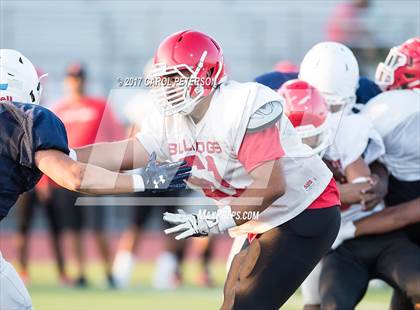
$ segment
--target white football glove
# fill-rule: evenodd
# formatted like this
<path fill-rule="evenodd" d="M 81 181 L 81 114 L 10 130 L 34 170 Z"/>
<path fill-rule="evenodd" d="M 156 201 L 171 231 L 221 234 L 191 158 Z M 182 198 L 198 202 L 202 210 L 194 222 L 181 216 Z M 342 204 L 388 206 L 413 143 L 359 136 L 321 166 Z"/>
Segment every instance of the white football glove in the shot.
<path fill-rule="evenodd" d="M 163 220 L 176 226 L 166 229 L 164 234 L 170 234 L 180 232 L 175 238 L 177 240 L 186 239 L 184 238 L 206 236 L 214 234 L 219 234 L 236 225 L 236 224 L 231 215 L 231 209 L 229 205 L 215 212 L 204 212 L 197 214 L 186 213 L 182 210 L 179 209 L 177 214 L 165 212 L 163 215 Z"/>

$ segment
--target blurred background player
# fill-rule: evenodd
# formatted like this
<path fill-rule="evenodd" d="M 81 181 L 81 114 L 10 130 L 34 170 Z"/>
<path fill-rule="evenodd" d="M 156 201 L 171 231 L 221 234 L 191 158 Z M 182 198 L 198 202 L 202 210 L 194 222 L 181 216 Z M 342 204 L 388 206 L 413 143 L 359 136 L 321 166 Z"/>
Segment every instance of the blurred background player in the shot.
<path fill-rule="evenodd" d="M 159 255 L 152 283 L 153 287 L 160 289 L 171 289 L 176 288 L 182 284 L 184 280 L 184 276 L 182 272 L 182 266 L 186 261 L 186 254 L 189 243 L 197 253 L 197 258 L 200 265 L 200 269 L 195 278 L 195 284 L 204 287 L 212 287 L 214 283 L 211 271 L 210 265 L 214 247 L 215 240 L 215 236 L 209 236 L 205 238 L 197 238 L 190 240 L 178 240 L 166 235 L 166 239 L 165 243 L 166 247 L 165 251 Z M 190 190 L 186 190 L 180 193 L 179 199 L 181 204 L 183 199 L 188 198 L 197 197 L 197 194 Z M 190 205 L 183 208 L 188 212 L 198 213 L 203 207 Z M 167 207 L 164 212 L 174 213 L 177 212 L 177 207 Z M 205 208 L 208 210 L 215 211 L 215 207 L 211 204 Z M 164 228 L 167 229 L 170 227 L 165 221 Z"/>
<path fill-rule="evenodd" d="M 371 40 L 367 26 L 363 17 L 368 9 L 371 1 L 367 0 L 348 0 L 337 4 L 334 8 L 327 25 L 327 40 L 343 43 L 351 48 L 360 44 L 365 44 Z"/>
<path fill-rule="evenodd" d="M 18 254 L 19 268 L 19 275 L 26 284 L 30 283 L 29 262 L 29 256 L 28 249 L 31 238 L 30 229 L 34 216 L 34 212 L 37 207 L 43 207 L 49 226 L 49 235 L 51 242 L 54 258 L 56 262 L 60 283 L 64 285 L 70 284 L 70 280 L 66 274 L 65 265 L 65 261 L 62 244 L 60 239 L 61 235 L 61 229 L 58 211 L 54 206 L 49 203 L 49 198 L 45 199 L 39 196 L 37 190 L 32 190 L 22 195 L 16 203 L 18 218 L 18 234 L 16 240 L 16 245 Z"/>
<path fill-rule="evenodd" d="M 129 224 L 128 228 L 124 230 L 118 244 L 118 249 L 112 267 L 112 272 L 116 287 L 121 289 L 129 286 L 131 278 L 133 274 L 138 248 L 145 231 L 145 227 L 152 214 L 153 209 L 157 206 L 138 205 L 132 209 L 133 215 Z M 175 242 L 165 236 L 165 242 L 163 252 L 157 257 L 154 275 L 152 281 L 152 287 L 161 290 L 175 289 L 182 284 L 182 276 L 180 267 L 184 259 L 186 248 L 186 242 Z M 151 195 L 143 194 L 138 194 L 133 197 L 149 199 L 154 198 L 169 198 L 176 205 L 177 194 L 168 194 L 160 193 Z M 162 211 L 173 211 L 174 207 L 158 207 Z M 184 195 L 180 195 L 179 200 Z"/>
<path fill-rule="evenodd" d="M 114 114 L 110 105 L 107 105 L 106 99 L 89 97 L 86 93 L 86 70 L 80 63 L 75 63 L 68 66 L 64 83 L 64 97 L 52 107 L 53 111 L 63 122 L 66 128 L 70 147 L 74 148 L 98 142 L 119 140 L 125 136 L 123 127 Z M 72 208 L 80 194 L 58 187 L 54 183 L 50 182 L 52 202 L 54 208 L 59 208 L 63 214 L 63 221 L 65 225 L 69 226 L 72 232 L 72 237 L 75 259 L 77 266 L 77 277 L 75 281 L 75 286 L 82 287 L 87 285 L 86 274 L 86 249 L 84 245 L 84 238 L 82 229 L 88 225 L 88 220 L 92 220 L 94 236 L 101 257 L 104 263 L 107 280 L 110 287 L 114 286 L 111 270 L 112 266 L 112 256 L 104 226 L 104 209 L 93 206 L 89 207 L 80 206 L 76 208 Z"/>
<path fill-rule="evenodd" d="M 131 215 L 128 228 L 124 230 L 119 240 L 112 268 L 112 273 L 117 288 L 127 288 L 130 283 L 136 261 L 137 251 L 140 242 L 144 233 L 147 222 L 152 216 L 153 206 L 139 205 L 131 208 L 132 216 Z M 165 236 L 165 248 L 158 258 L 152 282 L 152 286 L 157 289 L 172 289 L 178 287 L 181 283 L 181 276 L 179 267 L 184 255 L 185 248 L 185 242 L 176 242 Z M 159 113 L 151 98 L 148 89 L 140 88 L 132 98 L 128 102 L 124 108 L 123 113 L 129 122 L 129 132 L 128 137 L 133 138 L 141 130 L 143 123 L 150 113 Z M 176 198 L 177 194 L 173 193 L 166 195 L 162 193 L 151 195 L 143 193 L 134 193 L 133 197 L 149 199 L 153 197 L 174 198 L 174 203 Z M 143 68 L 144 85 L 149 78 L 149 72 L 154 68 L 153 59 L 150 59 Z M 168 209 L 173 210 L 170 206 Z"/>
<path fill-rule="evenodd" d="M 336 4 L 331 15 L 328 20 L 327 25 L 327 32 L 326 36 L 327 40 L 342 43 L 349 47 L 355 55 L 359 61 L 362 75 L 370 75 L 374 69 L 371 65 L 378 53 L 375 42 L 368 25 L 366 18 L 368 15 L 369 6 L 371 6 L 372 2 L 371 0 L 346 0 Z"/>

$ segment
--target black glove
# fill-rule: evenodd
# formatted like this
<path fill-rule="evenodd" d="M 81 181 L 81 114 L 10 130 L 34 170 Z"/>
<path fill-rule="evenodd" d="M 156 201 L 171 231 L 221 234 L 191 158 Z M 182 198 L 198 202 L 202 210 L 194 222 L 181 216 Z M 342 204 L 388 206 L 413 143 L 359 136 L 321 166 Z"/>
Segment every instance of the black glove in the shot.
<path fill-rule="evenodd" d="M 185 161 L 171 163 L 167 162 L 161 163 L 157 163 L 156 159 L 157 157 L 155 151 L 150 155 L 149 162 L 141 173 L 145 187 L 145 191 L 149 191 L 154 193 L 166 191 L 175 191 L 185 189 L 186 185 L 185 181 L 190 177 L 191 173 L 191 166 L 188 166 Z"/>

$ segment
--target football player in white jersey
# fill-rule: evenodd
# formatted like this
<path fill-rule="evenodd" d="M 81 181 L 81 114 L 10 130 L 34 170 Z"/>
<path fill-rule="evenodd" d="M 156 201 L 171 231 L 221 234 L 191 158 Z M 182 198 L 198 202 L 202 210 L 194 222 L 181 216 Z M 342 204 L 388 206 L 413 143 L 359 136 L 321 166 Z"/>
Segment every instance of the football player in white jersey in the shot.
<path fill-rule="evenodd" d="M 385 92 L 371 99 L 363 114 L 370 118 L 385 143 L 386 151 L 384 155 L 380 160 L 386 167 L 390 175 L 389 186 L 389 191 L 385 201 L 388 207 L 417 198 L 420 192 L 420 141 L 417 136 L 420 126 L 420 38 L 414 38 L 408 40 L 400 46 L 392 48 L 384 63 L 379 63 L 376 75 L 376 81 Z M 417 225 L 417 230 L 408 231 L 413 241 L 420 245 L 420 225 Z"/>
<path fill-rule="evenodd" d="M 408 40 L 399 46 L 393 47 L 390 51 L 384 62 L 379 64 L 376 73 L 376 82 L 385 92 L 370 100 L 363 114 L 370 118 L 375 127 L 382 137 L 386 148 L 386 154 L 379 160 L 388 168 L 389 176 L 388 194 L 385 198 L 386 207 L 393 207 L 402 203 L 417 203 L 417 207 L 420 208 L 419 202 L 420 184 L 420 140 L 417 135 L 420 130 L 420 38 L 416 37 Z M 414 298 L 395 289 L 391 309 L 398 309 L 412 308 L 414 303 L 420 309 L 420 297 Z M 420 221 L 408 227 L 404 230 L 412 241 L 420 246 Z M 413 285 L 419 293 L 420 275 Z M 419 263 L 420 257 L 416 257 Z"/>
<path fill-rule="evenodd" d="M 368 165 L 384 153 L 384 149 L 382 141 L 368 120 L 356 114 L 346 114 L 342 116 L 339 126 L 335 123 L 340 119 L 341 112 L 330 113 L 328 105 L 318 90 L 306 82 L 299 80 L 289 80 L 279 89 L 279 93 L 286 99 L 286 114 L 299 133 L 303 142 L 311 147 L 314 153 L 321 154 L 329 166 L 335 166 L 333 170 L 341 193 L 341 223 L 340 234 L 348 234 L 349 229 L 354 231 L 353 221 L 370 215 L 373 211 L 366 211 L 360 193 L 369 190 L 372 186 L 373 178 Z M 319 279 L 321 267 L 321 262 L 302 285 L 302 292 L 306 308 L 310 308 L 320 304 L 319 285 Z"/>
<path fill-rule="evenodd" d="M 329 112 L 327 104 L 317 90 L 304 81 L 292 80 L 283 85 L 279 92 L 286 98 L 285 111 L 304 142 L 312 148 L 314 152 L 325 153 L 327 146 L 335 150 L 341 145 L 335 141 L 346 138 L 340 127 L 331 146 L 330 144 L 331 131 L 328 127 Z M 372 234 L 378 234 L 394 230 L 410 224 L 420 219 L 420 209 L 412 202 L 397 206 L 394 210 L 381 210 L 377 208 L 372 211 L 363 211 L 360 205 L 354 204 L 344 209 L 341 214 L 342 222 L 339 235 L 333 247 L 335 248 L 346 239 Z M 321 300 L 319 292 L 319 280 L 321 269 L 321 262 L 305 281 L 302 286 L 302 291 L 306 309 L 319 309 Z M 359 187 L 360 183 L 339 184 L 343 194 L 341 198 L 343 206 L 355 199 L 362 200 L 361 191 L 369 188 L 369 184 Z M 373 150 L 369 150 L 370 145 L 365 149 L 365 154 L 372 153 L 366 158 L 379 157 L 382 153 L 380 145 L 382 141 L 379 140 Z M 360 134 L 356 132 L 362 140 L 366 134 Z M 347 132 L 347 136 L 354 134 Z"/>
<path fill-rule="evenodd" d="M 343 223 L 364 215 L 363 209 L 370 209 L 379 202 L 374 195 L 370 196 L 368 201 L 363 201 L 360 196 L 361 191 L 368 191 L 369 187 L 375 195 L 383 184 L 379 183 L 377 175 L 372 175 L 368 165 L 378 157 L 383 151 L 383 145 L 379 136 L 373 129 L 368 119 L 359 116 L 352 113 L 352 109 L 356 106 L 356 91 L 358 87 L 359 75 L 359 69 L 357 61 L 352 52 L 345 45 L 335 42 L 321 42 L 312 47 L 306 54 L 301 63 L 299 78 L 316 87 L 325 99 L 331 113 L 328 122 L 328 126 L 321 127 L 318 137 L 323 144 L 317 147 L 324 147 L 324 158 L 339 183 L 342 205 L 345 209 L 342 215 L 342 224 L 341 233 L 346 230 Z M 318 267 L 303 285 L 304 301 L 306 305 L 320 304 L 320 296 L 316 293 L 320 268 Z M 328 127 L 329 139 L 322 139 L 324 134 Z M 331 146 L 326 149 L 325 141 L 334 142 Z M 312 134 L 312 132 L 306 130 L 306 134 Z M 370 147 L 366 149 L 369 142 Z M 375 187 L 370 186 L 374 183 Z"/>
<path fill-rule="evenodd" d="M 277 309 L 284 304 L 331 246 L 339 229 L 338 192 L 330 171 L 317 155 L 308 155 L 310 148 L 302 143 L 292 125 L 283 113 L 283 99 L 275 92 L 257 83 L 242 83 L 228 81 L 225 73 L 222 50 L 214 39 L 200 32 L 189 30 L 175 33 L 163 40 L 155 54 L 155 69 L 152 90 L 156 102 L 161 108 L 161 113 L 151 114 L 136 138 L 120 142 L 96 145 L 98 154 L 89 162 L 112 170 L 129 169 L 141 166 L 152 152 L 156 153 L 160 161 L 184 159 L 193 166 L 192 175 L 188 182 L 191 187 L 216 200 L 220 208 L 214 213 L 189 214 L 182 211 L 176 214 L 164 213 L 164 220 L 173 225 L 166 233 L 175 233 L 178 240 L 195 236 L 205 236 L 227 232 L 232 236 L 248 235 L 252 240 L 249 247 L 234 258 L 225 286 L 223 309 Z M 86 159 L 91 147 L 76 150 L 79 159 Z M 116 154 L 120 154 L 123 160 L 116 161 Z"/>
<path fill-rule="evenodd" d="M 323 42 L 316 45 L 309 50 L 302 61 L 299 78 L 313 86 L 321 93 L 327 104 L 329 112 L 328 127 L 329 139 L 321 139 L 326 127 L 320 128 L 321 136 L 320 141 L 330 141 L 330 145 L 326 149 L 323 157 L 334 174 L 340 184 L 342 218 L 353 220 L 363 215 L 363 209 L 370 209 L 375 206 L 356 197 L 356 201 L 367 205 L 350 206 L 352 198 L 347 196 L 349 191 L 345 189 L 352 183 L 365 183 L 365 187 L 370 183 L 378 183 L 378 177 L 370 172 L 369 165 L 386 152 L 382 140 L 367 117 L 352 112 L 354 108 L 359 107 L 356 102 L 356 94 L 359 78 L 359 69 L 357 61 L 352 52 L 345 45 L 335 42 Z M 295 97 L 297 89 L 287 86 L 299 85 L 303 82 L 296 81 L 284 86 L 280 91 L 286 95 L 288 107 L 295 111 L 303 107 L 298 97 L 293 99 L 289 94 L 289 87 Z"/>
<path fill-rule="evenodd" d="M 370 236 L 348 240 L 335 250 L 329 253 L 324 260 L 321 276 L 320 288 L 322 307 L 334 309 L 341 309 L 354 308 L 364 294 L 368 282 L 371 277 L 381 278 L 400 291 L 404 292 L 413 300 L 418 299 L 418 294 L 413 288 L 418 280 L 419 265 L 416 259 L 419 254 L 418 249 L 402 234 L 393 232 L 376 236 Z M 372 141 L 377 142 L 381 140 L 377 132 L 372 136 L 369 132 L 375 132 L 370 122 L 366 120 L 366 116 L 348 115 L 354 103 L 354 95 L 357 84 L 357 62 L 346 47 L 336 43 L 326 43 L 317 44 L 305 57 L 301 65 L 300 78 L 313 83 L 320 91 L 325 98 L 330 107 L 330 112 L 344 111 L 341 122 L 337 122 L 337 135 L 332 146 L 328 149 L 324 157 L 330 160 L 338 157 L 342 163 L 348 163 L 350 159 L 355 159 L 354 155 L 359 153 L 359 164 L 368 163 L 381 155 L 377 147 L 372 148 Z M 380 189 L 379 194 L 362 194 L 359 201 L 373 199 L 373 203 L 364 204 L 367 209 L 379 202 L 386 192 Z M 355 221 L 361 216 L 360 207 L 353 207 L 346 212 L 345 220 Z M 341 231 L 345 234 L 352 236 L 355 228 L 351 225 L 344 225 Z M 380 182 L 372 182 L 384 187 L 387 176 L 381 172 Z M 333 172 L 340 172 L 340 167 L 336 165 L 331 165 Z M 342 195 L 348 193 L 340 187 Z M 396 269 L 395 261 L 400 262 Z M 366 171 L 366 166 L 360 172 Z M 402 226 L 395 225 L 394 229 Z M 377 264 L 370 264 L 374 260 Z M 376 168 L 381 167 L 375 163 Z M 390 248 L 394 249 L 391 254 Z M 339 139 L 341 135 L 344 139 Z"/>

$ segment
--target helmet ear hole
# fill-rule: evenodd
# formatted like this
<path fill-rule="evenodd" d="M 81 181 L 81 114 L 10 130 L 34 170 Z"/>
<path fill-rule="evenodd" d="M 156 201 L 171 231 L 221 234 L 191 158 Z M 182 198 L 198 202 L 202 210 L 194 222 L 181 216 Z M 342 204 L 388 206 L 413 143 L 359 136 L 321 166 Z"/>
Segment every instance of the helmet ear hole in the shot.
<path fill-rule="evenodd" d="M 214 68 L 211 68 L 208 72 L 207 70 L 206 77 L 209 78 L 212 76 L 213 76 L 214 70 Z"/>
<path fill-rule="evenodd" d="M 35 102 L 35 97 L 32 90 L 31 89 L 30 95 L 32 103 L 33 102 Z"/>
<path fill-rule="evenodd" d="M 415 78 L 415 74 L 408 73 L 404 73 L 404 76 L 409 79 L 414 78 Z"/>
<path fill-rule="evenodd" d="M 21 57 L 19 57 L 19 61 L 22 65 L 23 63 L 23 61 Z"/>

